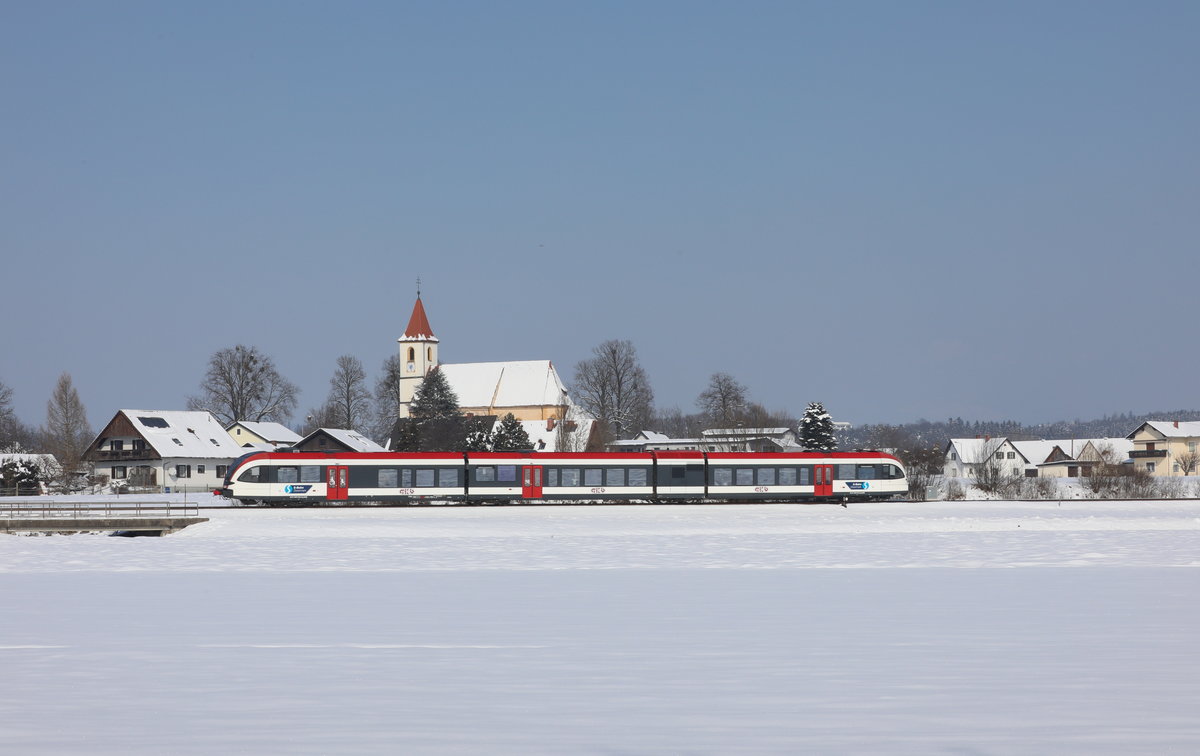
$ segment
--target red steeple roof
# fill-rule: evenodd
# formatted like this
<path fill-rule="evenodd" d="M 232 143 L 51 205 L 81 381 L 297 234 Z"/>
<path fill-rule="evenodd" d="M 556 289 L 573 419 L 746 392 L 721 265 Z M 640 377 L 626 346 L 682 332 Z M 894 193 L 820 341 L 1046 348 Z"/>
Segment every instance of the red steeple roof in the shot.
<path fill-rule="evenodd" d="M 438 341 L 433 333 L 424 309 L 422 301 L 418 295 L 408 324 L 403 335 L 402 340 L 427 340 Z"/>

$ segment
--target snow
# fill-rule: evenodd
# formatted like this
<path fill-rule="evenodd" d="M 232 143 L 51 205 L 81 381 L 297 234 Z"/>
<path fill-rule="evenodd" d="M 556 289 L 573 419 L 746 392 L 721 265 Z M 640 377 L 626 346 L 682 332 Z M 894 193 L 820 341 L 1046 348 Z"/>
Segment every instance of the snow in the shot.
<path fill-rule="evenodd" d="M 550 361 L 546 360 L 444 364 L 437 368 L 444 374 L 454 391 L 461 407 L 490 407 L 503 414 L 504 408 L 530 406 L 558 406 L 570 401 L 566 389 Z"/>
<path fill-rule="evenodd" d="M 119 411 L 118 415 L 123 414 L 153 449 L 164 459 L 208 459 L 229 460 L 241 455 L 244 451 L 208 411 L 169 411 L 125 409 Z M 165 423 L 167 427 L 155 427 L 144 422 L 143 418 Z"/>
<path fill-rule="evenodd" d="M 1200 682 L 1193 646 L 1200 616 L 1194 597 L 1200 557 L 1200 501 L 886 503 L 841 507 L 817 505 L 250 510 L 202 509 L 212 521 L 157 540 L 89 536 L 0 538 L 0 753 L 434 753 L 438 754 L 687 753 L 1104 753 L 1195 752 L 1200 745 L 1200 721 L 1193 715 Z"/>

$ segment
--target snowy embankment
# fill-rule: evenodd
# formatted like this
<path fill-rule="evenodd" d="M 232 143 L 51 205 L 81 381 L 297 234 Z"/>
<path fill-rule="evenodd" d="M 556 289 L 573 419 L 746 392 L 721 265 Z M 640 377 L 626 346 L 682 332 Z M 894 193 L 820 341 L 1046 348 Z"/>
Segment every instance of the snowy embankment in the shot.
<path fill-rule="evenodd" d="M 1200 561 L 1200 502 L 898 502 L 851 506 L 551 507 L 205 511 L 212 521 L 159 540 L 93 537 L 0 537 L 0 669 L 0 753 L 180 753 L 707 753 L 887 752 L 1114 753 L 1200 750 L 1200 728 L 1191 706 L 1200 695 L 1200 667 L 1192 659 L 1200 612 L 1194 599 Z"/>

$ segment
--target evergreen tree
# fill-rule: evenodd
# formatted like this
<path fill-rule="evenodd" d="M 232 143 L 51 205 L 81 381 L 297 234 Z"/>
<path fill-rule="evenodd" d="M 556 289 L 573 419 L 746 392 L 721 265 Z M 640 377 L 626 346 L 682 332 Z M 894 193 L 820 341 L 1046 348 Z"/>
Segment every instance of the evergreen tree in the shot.
<path fill-rule="evenodd" d="M 508 413 L 502 419 L 494 434 L 492 447 L 494 451 L 518 451 L 532 449 L 533 443 L 521 423 L 515 417 L 513 413 Z"/>
<path fill-rule="evenodd" d="M 413 418 L 421 421 L 457 417 L 460 413 L 458 399 L 441 370 L 434 369 L 424 379 L 416 391 L 411 404 L 410 413 Z"/>
<path fill-rule="evenodd" d="M 827 452 L 835 450 L 837 446 L 832 419 L 820 402 L 812 402 L 808 406 L 799 424 L 799 438 L 801 446 L 806 450 Z"/>

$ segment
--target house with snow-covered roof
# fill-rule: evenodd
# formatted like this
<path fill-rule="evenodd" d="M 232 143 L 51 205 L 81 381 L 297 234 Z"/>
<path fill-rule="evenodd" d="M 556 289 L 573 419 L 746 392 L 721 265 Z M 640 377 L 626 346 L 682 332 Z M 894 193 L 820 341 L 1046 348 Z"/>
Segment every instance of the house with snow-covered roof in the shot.
<path fill-rule="evenodd" d="M 208 411 L 166 411 L 126 409 L 118 411 L 87 448 L 82 459 L 91 464 L 97 475 L 106 475 L 114 482 L 125 482 L 130 486 L 156 487 L 166 491 L 210 491 L 222 485 L 228 464 L 245 452 Z"/>
<path fill-rule="evenodd" d="M 354 430 L 329 428 L 319 428 L 293 445 L 296 450 L 305 452 L 324 451 L 368 452 L 382 452 L 387 450 L 370 439 Z"/>
<path fill-rule="evenodd" d="M 947 477 L 972 478 L 978 477 L 979 469 L 985 465 L 1000 466 L 1002 473 L 1014 476 L 1025 476 L 1025 459 L 1007 438 L 1001 437 L 996 438 L 985 437 L 970 439 L 952 439 L 948 442 L 944 455 L 943 474 Z"/>
<path fill-rule="evenodd" d="M 1198 474 L 1200 468 L 1200 421 L 1146 421 L 1125 437 L 1133 443 L 1133 449 L 1129 455 L 1135 467 L 1156 476 L 1186 476 Z"/>
<path fill-rule="evenodd" d="M 275 448 L 292 445 L 303 439 L 300 435 L 283 425 L 275 422 L 261 422 L 239 421 L 227 427 L 227 431 L 239 446 L 254 448 Z"/>

